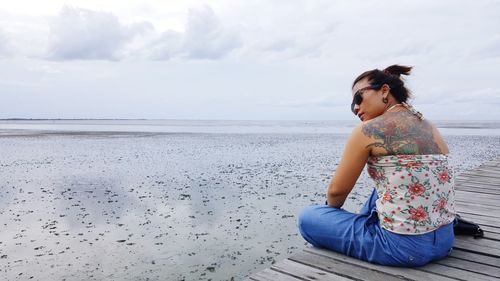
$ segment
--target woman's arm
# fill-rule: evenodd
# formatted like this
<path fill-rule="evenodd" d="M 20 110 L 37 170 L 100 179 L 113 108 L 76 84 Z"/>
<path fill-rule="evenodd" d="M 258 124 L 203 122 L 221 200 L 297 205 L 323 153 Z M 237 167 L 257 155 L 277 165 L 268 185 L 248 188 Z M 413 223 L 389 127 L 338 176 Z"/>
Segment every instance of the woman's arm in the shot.
<path fill-rule="evenodd" d="M 341 207 L 354 186 L 361 172 L 365 165 L 370 154 L 370 149 L 367 145 L 369 139 L 363 134 L 362 129 L 363 124 L 361 124 L 354 129 L 349 138 L 345 147 L 343 155 L 335 173 L 329 185 L 326 193 L 328 206 L 340 208 Z"/>

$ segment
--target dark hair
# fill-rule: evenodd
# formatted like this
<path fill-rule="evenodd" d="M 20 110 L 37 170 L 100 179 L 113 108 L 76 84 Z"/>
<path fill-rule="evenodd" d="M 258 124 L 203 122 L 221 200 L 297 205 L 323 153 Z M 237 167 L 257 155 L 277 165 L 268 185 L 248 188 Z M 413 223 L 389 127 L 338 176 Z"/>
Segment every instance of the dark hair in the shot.
<path fill-rule="evenodd" d="M 390 88 L 390 92 L 393 96 L 398 102 L 406 102 L 408 98 L 411 98 L 412 96 L 409 90 L 405 87 L 404 82 L 399 75 L 409 75 L 412 67 L 407 66 L 395 65 L 391 65 L 383 70 L 375 69 L 367 71 L 358 76 L 354 81 L 352 87 L 358 82 L 363 79 L 367 77 L 371 86 L 374 86 L 374 89 L 380 89 L 386 83 Z"/>

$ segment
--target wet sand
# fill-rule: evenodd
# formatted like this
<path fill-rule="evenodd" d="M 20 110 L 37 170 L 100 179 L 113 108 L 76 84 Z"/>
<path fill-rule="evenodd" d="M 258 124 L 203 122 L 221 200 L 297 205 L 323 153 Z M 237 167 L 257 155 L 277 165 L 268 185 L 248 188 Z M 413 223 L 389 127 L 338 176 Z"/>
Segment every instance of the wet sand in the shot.
<path fill-rule="evenodd" d="M 324 191 L 341 154 L 346 135 L 322 134 L 202 134 L 49 132 L 3 131 L 0 137 L 0 224 L 0 268 L 6 280 L 239 280 L 250 274 L 288 256 L 304 247 L 305 243 L 297 232 L 296 217 L 300 209 L 308 204 L 324 202 Z M 456 174 L 499 156 L 499 136 L 447 136 Z M 364 172 L 345 208 L 355 212 L 370 192 L 372 184 Z"/>

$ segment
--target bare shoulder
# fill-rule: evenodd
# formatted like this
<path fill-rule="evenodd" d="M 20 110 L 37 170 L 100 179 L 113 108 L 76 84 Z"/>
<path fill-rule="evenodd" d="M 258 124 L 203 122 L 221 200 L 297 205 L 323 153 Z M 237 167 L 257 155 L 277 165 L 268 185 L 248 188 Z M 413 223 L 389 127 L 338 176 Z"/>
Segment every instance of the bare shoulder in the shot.
<path fill-rule="evenodd" d="M 364 134 L 363 129 L 365 125 L 366 122 L 362 122 L 355 126 L 351 132 L 350 137 L 349 135 L 348 143 L 352 146 L 356 146 L 358 150 L 360 148 L 366 149 L 370 141 L 370 138 Z"/>
<path fill-rule="evenodd" d="M 426 120 L 420 120 L 410 113 L 404 111 L 400 112 L 387 113 L 362 124 L 362 133 L 371 140 L 368 145 L 371 149 L 372 155 L 416 154 L 439 154 L 445 152 L 443 148 L 439 143 L 443 141 L 437 130 L 431 123 Z"/>

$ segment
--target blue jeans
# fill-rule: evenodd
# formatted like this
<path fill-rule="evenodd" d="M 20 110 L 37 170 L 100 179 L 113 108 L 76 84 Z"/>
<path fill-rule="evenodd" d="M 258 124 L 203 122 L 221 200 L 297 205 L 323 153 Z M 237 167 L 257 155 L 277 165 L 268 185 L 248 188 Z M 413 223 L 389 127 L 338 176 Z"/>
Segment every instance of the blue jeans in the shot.
<path fill-rule="evenodd" d="M 306 207 L 300 212 L 298 224 L 300 232 L 306 241 L 316 247 L 329 249 L 362 260 L 383 265 L 409 267 L 421 266 L 438 259 L 444 258 L 450 251 L 453 245 L 454 236 L 452 223 L 443 226 L 431 232 L 417 235 L 404 235 L 391 232 L 380 227 L 375 204 L 378 197 L 375 189 L 368 200 L 362 208 L 359 214 L 354 214 L 339 208 L 331 207 L 327 205 L 314 205 Z"/>

